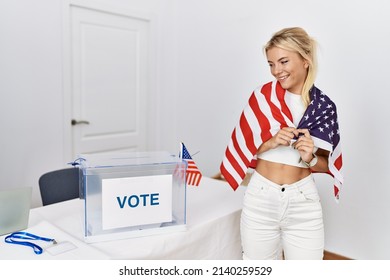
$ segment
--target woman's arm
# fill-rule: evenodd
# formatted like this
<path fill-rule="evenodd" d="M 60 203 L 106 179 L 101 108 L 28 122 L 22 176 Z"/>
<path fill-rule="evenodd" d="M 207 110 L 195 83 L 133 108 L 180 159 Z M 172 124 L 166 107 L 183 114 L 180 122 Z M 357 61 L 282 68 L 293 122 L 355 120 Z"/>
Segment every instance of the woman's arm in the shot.
<path fill-rule="evenodd" d="M 315 154 L 317 157 L 317 163 L 313 166 L 309 168 L 312 170 L 318 172 L 328 172 L 329 170 L 328 163 L 329 151 L 324 150 L 319 148 L 315 153 Z"/>
<path fill-rule="evenodd" d="M 312 139 L 308 129 L 298 129 L 297 131 L 302 134 L 294 144 L 293 143 L 294 148 L 298 150 L 301 156 L 301 158 L 304 162 L 309 163 L 313 160 L 314 156 L 314 143 Z M 321 149 L 317 149 L 315 153 L 317 157 L 317 161 L 315 165 L 309 167 L 314 171 L 319 172 L 328 172 L 329 168 L 328 167 L 328 161 L 329 151 Z"/>

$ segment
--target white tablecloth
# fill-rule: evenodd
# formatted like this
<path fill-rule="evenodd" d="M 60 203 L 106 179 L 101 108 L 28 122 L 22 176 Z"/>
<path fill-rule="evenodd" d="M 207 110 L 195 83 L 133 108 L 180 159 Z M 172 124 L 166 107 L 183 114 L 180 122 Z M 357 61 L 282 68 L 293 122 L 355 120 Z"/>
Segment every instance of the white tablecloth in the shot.
<path fill-rule="evenodd" d="M 4 243 L 4 236 L 1 236 L 0 249 L 0 259 L 139 259 L 228 259 L 241 259 L 241 250 L 239 224 L 243 195 L 246 188 L 240 187 L 234 192 L 225 182 L 203 177 L 199 187 L 187 187 L 187 230 L 161 234 L 94 243 L 89 244 L 84 242 L 83 213 L 83 200 L 76 199 L 33 209 L 30 212 L 29 227 L 26 231 L 47 237 L 55 238 L 59 242 L 70 242 L 75 248 L 69 251 L 52 256 L 46 249 L 41 255 L 36 255 L 30 247 Z M 43 248 L 49 246 L 49 244 L 43 244 Z"/>

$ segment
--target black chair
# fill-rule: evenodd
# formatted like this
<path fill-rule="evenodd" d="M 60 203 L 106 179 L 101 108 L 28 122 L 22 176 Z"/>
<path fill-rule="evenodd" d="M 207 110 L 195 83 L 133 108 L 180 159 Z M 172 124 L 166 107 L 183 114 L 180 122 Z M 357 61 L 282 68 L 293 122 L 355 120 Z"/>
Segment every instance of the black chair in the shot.
<path fill-rule="evenodd" d="M 76 198 L 80 198 L 79 189 L 79 168 L 66 168 L 64 169 L 56 170 L 43 174 L 39 179 L 39 185 L 42 201 L 43 206 Z"/>

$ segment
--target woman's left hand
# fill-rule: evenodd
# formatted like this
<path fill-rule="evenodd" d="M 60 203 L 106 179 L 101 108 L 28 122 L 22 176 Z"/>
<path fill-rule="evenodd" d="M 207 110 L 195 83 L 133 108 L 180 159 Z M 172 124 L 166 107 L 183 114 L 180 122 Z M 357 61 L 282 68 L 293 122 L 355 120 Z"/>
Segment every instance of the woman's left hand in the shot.
<path fill-rule="evenodd" d="M 312 160 L 314 151 L 314 143 L 312 138 L 308 129 L 297 129 L 297 130 L 300 134 L 300 135 L 297 140 L 292 146 L 299 151 L 302 160 L 306 162 L 310 162 Z"/>

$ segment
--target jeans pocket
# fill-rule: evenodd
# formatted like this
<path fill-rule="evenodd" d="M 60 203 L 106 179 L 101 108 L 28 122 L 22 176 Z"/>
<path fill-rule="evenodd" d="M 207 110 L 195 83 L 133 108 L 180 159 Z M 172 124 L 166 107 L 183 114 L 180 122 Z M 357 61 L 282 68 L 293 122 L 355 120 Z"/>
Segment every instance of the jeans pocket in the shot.
<path fill-rule="evenodd" d="M 253 183 L 249 183 L 247 187 L 247 189 L 245 193 L 245 194 L 256 195 L 260 193 L 262 189 L 262 187 L 257 185 Z"/>
<path fill-rule="evenodd" d="M 258 205 L 263 198 L 264 192 L 264 187 L 252 184 L 248 184 L 247 188 L 244 195 L 244 205 L 248 206 L 251 205 Z"/>
<path fill-rule="evenodd" d="M 320 197 L 317 190 L 318 189 L 312 188 L 311 189 L 301 190 L 301 193 L 305 200 L 310 201 L 320 201 Z"/>

